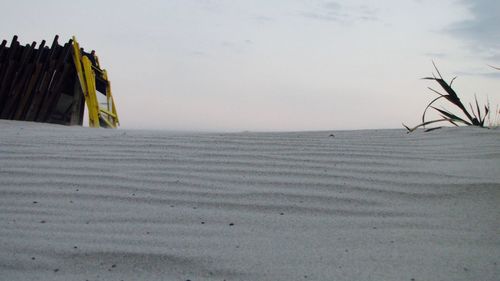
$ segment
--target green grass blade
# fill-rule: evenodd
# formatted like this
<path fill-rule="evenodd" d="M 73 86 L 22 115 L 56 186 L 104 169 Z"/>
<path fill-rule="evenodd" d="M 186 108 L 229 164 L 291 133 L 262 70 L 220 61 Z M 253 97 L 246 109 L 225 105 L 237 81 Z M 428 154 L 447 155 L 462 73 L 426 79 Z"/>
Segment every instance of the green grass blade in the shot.
<path fill-rule="evenodd" d="M 481 112 L 480 107 L 478 103 L 477 97 L 475 94 L 475 100 L 478 116 L 477 114 L 477 118 L 480 123 L 485 123 L 483 122 L 482 121 Z"/>
<path fill-rule="evenodd" d="M 429 132 L 440 129 L 443 127 L 439 126 L 441 127 L 436 127 L 427 129 L 423 132 Z"/>
<path fill-rule="evenodd" d="M 410 133 L 421 127 L 425 127 L 427 125 L 440 122 L 447 121 L 449 120 L 445 118 L 442 119 L 433 120 L 425 122 L 424 122 L 412 128 L 410 128 L 403 124 L 403 125 L 408 131 L 408 133 Z"/>
<path fill-rule="evenodd" d="M 450 85 L 451 88 L 453 83 L 457 77 L 456 76 L 451 80 L 449 85 Z"/>
<path fill-rule="evenodd" d="M 441 96 L 446 96 L 444 95 L 438 91 L 430 87 L 427 87 L 428 89 L 432 91 Z"/>
<path fill-rule="evenodd" d="M 432 106 L 432 104 L 441 98 L 445 97 L 447 96 L 442 95 L 438 97 L 431 101 L 426 107 L 423 113 L 422 118 L 422 123 L 425 123 L 425 116 L 426 112 L 428 109 L 428 108 Z"/>
<path fill-rule="evenodd" d="M 446 83 L 443 79 L 436 79 L 436 80 L 440 85 L 450 96 L 454 98 L 458 101 L 460 101 L 457 94 L 456 93 L 451 87 L 451 86 Z"/>
<path fill-rule="evenodd" d="M 449 112 L 439 109 L 435 107 L 431 107 L 440 113 L 447 118 L 451 119 L 451 120 L 460 122 L 468 125 L 472 125 L 471 123 Z"/>
<path fill-rule="evenodd" d="M 434 61 L 432 61 L 432 63 L 436 71 L 441 79 L 443 79 L 441 74 Z"/>
<path fill-rule="evenodd" d="M 469 103 L 469 106 L 471 110 L 472 114 L 475 120 L 476 119 L 477 121 L 478 117 L 476 114 L 476 112 L 475 112 L 471 103 Z"/>

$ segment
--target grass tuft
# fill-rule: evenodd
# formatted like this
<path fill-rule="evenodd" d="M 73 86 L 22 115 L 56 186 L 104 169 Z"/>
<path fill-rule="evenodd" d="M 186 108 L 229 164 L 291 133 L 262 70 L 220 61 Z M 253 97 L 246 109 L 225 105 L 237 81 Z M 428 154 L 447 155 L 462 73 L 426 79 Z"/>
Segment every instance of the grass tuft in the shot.
<path fill-rule="evenodd" d="M 435 63 L 433 61 L 433 65 L 437 73 L 437 76 L 433 74 L 433 77 L 425 77 L 424 80 L 432 80 L 438 83 L 444 92 L 443 93 L 430 87 L 427 88 L 438 95 L 438 96 L 427 105 L 422 115 L 422 123 L 416 126 L 411 128 L 403 124 L 403 125 L 408 131 L 408 133 L 415 131 L 417 128 L 424 127 L 431 124 L 443 122 L 448 122 L 455 126 L 463 125 L 472 126 L 485 127 L 485 120 L 490 117 L 490 106 L 488 102 L 482 110 L 475 95 L 475 106 L 471 103 L 469 103 L 470 111 L 466 108 L 453 88 L 452 85 L 456 78 L 455 76 L 448 84 L 443 78 Z M 464 114 L 466 118 L 459 117 L 458 114 L 452 112 L 446 109 L 441 109 L 433 106 L 434 103 L 443 99 L 455 107 L 455 109 Z M 429 109 L 435 110 L 441 118 L 428 121 L 426 121 L 426 114 Z M 441 127 L 426 129 L 426 132 L 441 128 Z M 500 70 L 500 68 L 498 68 L 491 66 L 492 68 Z"/>

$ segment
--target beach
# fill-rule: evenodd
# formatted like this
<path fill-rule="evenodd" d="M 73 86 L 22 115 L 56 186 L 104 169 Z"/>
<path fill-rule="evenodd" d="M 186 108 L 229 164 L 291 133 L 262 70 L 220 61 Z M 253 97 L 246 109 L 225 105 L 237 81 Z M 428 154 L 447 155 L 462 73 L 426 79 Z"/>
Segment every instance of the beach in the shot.
<path fill-rule="evenodd" d="M 135 130 L 108 130 L 0 120 L 0 280 L 211 280 L 319 280 L 455 280 L 498 281 L 500 272 L 500 129 L 446 128 L 426 133 L 419 131 L 408 135 L 404 129 L 347 131 L 206 133 Z"/>

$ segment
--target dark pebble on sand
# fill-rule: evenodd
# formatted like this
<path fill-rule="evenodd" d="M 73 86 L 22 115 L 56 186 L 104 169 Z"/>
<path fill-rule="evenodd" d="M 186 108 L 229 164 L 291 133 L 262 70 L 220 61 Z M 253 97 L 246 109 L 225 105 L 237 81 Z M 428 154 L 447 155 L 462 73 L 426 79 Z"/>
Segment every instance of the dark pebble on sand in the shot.
<path fill-rule="evenodd" d="M 234 226 L 234 223 L 230 223 L 229 226 Z"/>
<path fill-rule="evenodd" d="M 280 215 L 284 215 L 283 211 L 282 213 L 281 211 Z"/>
<path fill-rule="evenodd" d="M 37 201 L 33 201 L 33 204 L 37 204 L 38 202 Z"/>
<path fill-rule="evenodd" d="M 44 220 L 43 220 L 39 222 L 42 223 L 42 224 L 47 222 Z"/>

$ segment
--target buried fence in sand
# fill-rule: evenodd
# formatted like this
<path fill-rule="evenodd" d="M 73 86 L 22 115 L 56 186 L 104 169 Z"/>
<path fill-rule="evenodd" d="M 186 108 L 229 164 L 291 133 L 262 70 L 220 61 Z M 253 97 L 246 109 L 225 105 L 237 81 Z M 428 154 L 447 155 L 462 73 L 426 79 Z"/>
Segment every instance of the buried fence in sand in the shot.
<path fill-rule="evenodd" d="M 53 123 L 67 125 L 82 125 L 86 103 L 89 119 L 89 127 L 117 128 L 119 122 L 106 70 L 101 68 L 97 57 L 94 51 L 87 53 L 81 48 L 74 37 L 62 46 L 58 44 L 58 36 L 56 35 L 50 47 L 45 46 L 44 39 L 36 49 L 37 42 L 23 46 L 17 40 L 17 36 L 14 36 L 9 47 L 4 39 L 0 45 L 0 119 L 7 119 Z"/>

